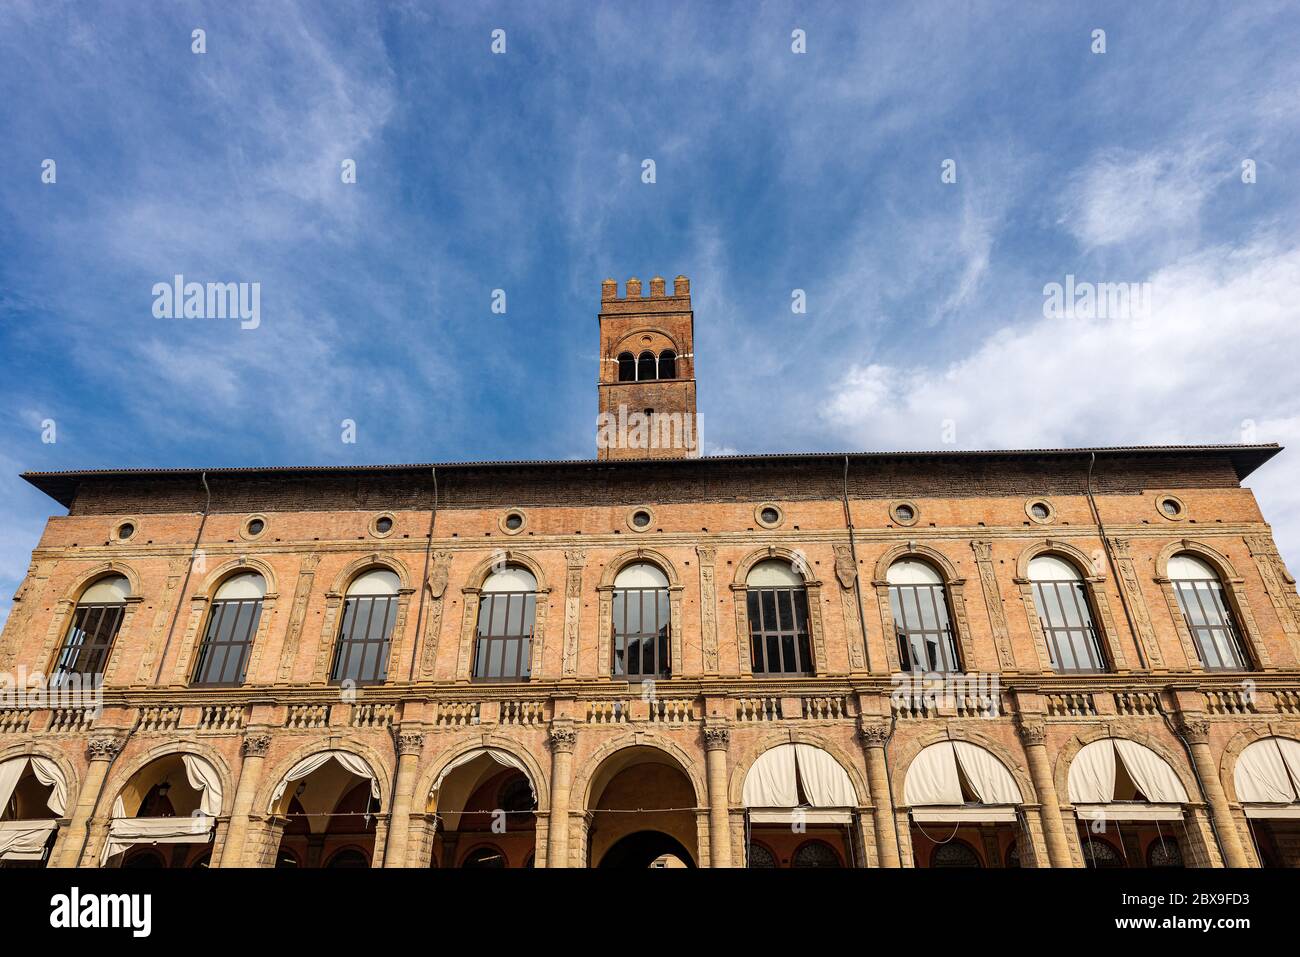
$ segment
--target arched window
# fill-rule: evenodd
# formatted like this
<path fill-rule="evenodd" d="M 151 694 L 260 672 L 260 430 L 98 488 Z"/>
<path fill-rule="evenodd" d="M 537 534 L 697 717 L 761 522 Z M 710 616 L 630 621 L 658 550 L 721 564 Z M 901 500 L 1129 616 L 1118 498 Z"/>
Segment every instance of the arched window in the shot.
<path fill-rule="evenodd" d="M 125 614 L 130 587 L 128 580 L 123 575 L 110 575 L 99 579 L 83 592 L 73 614 L 72 621 L 60 652 L 51 681 L 52 686 L 59 687 L 70 674 L 89 676 L 101 674 L 107 662 L 112 646 Z"/>
<path fill-rule="evenodd" d="M 615 579 L 612 597 L 612 676 L 633 679 L 665 677 L 670 676 L 670 625 L 669 582 L 662 570 L 652 564 L 643 562 L 629 565 L 620 570 Z"/>
<path fill-rule="evenodd" d="M 476 681 L 524 681 L 530 678 L 532 643 L 535 621 L 537 581 L 526 568 L 511 566 L 492 573 L 483 585 L 478 615 L 473 676 Z"/>
<path fill-rule="evenodd" d="M 1086 585 L 1081 574 L 1073 564 L 1053 555 L 1039 555 L 1028 563 L 1028 577 L 1032 584 L 1034 598 L 1053 670 L 1064 672 L 1096 672 L 1105 670 L 1106 666 L 1090 605 Z"/>
<path fill-rule="evenodd" d="M 618 381 L 622 382 L 635 381 L 637 368 L 636 365 L 636 360 L 632 353 L 628 352 L 619 353 L 618 360 Z"/>
<path fill-rule="evenodd" d="M 326 865 L 326 869 L 369 869 L 372 863 L 362 851 L 352 848 L 347 848 L 335 854 Z"/>
<path fill-rule="evenodd" d="M 483 846 L 472 851 L 466 856 L 461 865 L 465 869 L 502 869 L 507 867 L 507 862 L 503 853 L 497 848 L 493 846 Z"/>
<path fill-rule="evenodd" d="M 807 594 L 803 580 L 790 564 L 781 560 L 771 559 L 757 563 L 747 575 L 747 606 L 751 639 L 751 666 L 754 674 L 807 674 L 813 671 L 808 622 Z"/>
<path fill-rule="evenodd" d="M 791 867 L 798 868 L 842 868 L 842 863 L 838 855 L 829 845 L 822 841 L 812 840 L 804 843 L 796 851 L 791 860 Z"/>
<path fill-rule="evenodd" d="M 256 572 L 246 571 L 229 577 L 216 589 L 193 676 L 193 683 L 200 685 L 238 685 L 244 683 L 247 665 L 260 618 L 266 587 L 264 578 Z"/>
<path fill-rule="evenodd" d="M 1168 574 L 1201 662 L 1207 670 L 1247 670 L 1248 660 L 1220 578 L 1213 568 L 1199 558 L 1186 553 L 1181 553 L 1168 560 Z"/>
<path fill-rule="evenodd" d="M 961 666 L 949 613 L 946 589 L 941 577 L 934 567 L 922 560 L 902 559 L 890 566 L 886 574 L 892 611 L 895 623 L 901 668 L 906 671 L 958 672 Z"/>
<path fill-rule="evenodd" d="M 351 681 L 359 683 L 376 683 L 385 681 L 392 633 L 396 617 L 400 580 L 396 573 L 386 568 L 375 568 L 356 577 L 348 586 L 331 675 L 334 682 Z"/>
<path fill-rule="evenodd" d="M 982 864 L 976 852 L 965 842 L 958 840 L 951 840 L 934 848 L 930 860 L 930 868 L 981 868 Z"/>
<path fill-rule="evenodd" d="M 1185 866 L 1180 847 L 1176 839 L 1172 837 L 1167 837 L 1162 834 L 1148 847 L 1147 862 L 1149 868 L 1181 868 Z"/>
<path fill-rule="evenodd" d="M 761 843 L 751 842 L 748 846 L 748 867 L 754 869 L 774 869 L 778 867 L 777 861 L 771 850 Z"/>
<path fill-rule="evenodd" d="M 1105 869 L 1122 868 L 1126 865 L 1121 856 L 1109 842 L 1087 834 L 1081 841 L 1081 846 L 1085 867 Z"/>
<path fill-rule="evenodd" d="M 643 351 L 638 358 L 637 369 L 637 380 L 653 380 L 657 378 L 656 367 L 656 361 L 654 353 L 647 351 Z"/>
<path fill-rule="evenodd" d="M 658 378 L 663 379 L 676 379 L 676 353 L 672 350 L 663 350 L 660 354 L 659 358 L 658 373 Z"/>

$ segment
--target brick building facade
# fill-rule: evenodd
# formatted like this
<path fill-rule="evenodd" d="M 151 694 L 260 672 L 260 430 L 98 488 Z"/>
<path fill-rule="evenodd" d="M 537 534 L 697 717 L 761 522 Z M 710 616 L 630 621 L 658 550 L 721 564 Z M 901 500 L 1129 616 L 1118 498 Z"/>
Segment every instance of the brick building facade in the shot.
<path fill-rule="evenodd" d="M 61 472 L 25 476 L 68 511 L 49 519 L 0 640 L 0 671 L 11 677 L 0 718 L 0 846 L 4 864 L 67 866 L 732 866 L 1247 866 L 1300 862 L 1300 599 L 1245 478 L 1279 451 L 1275 445 L 1059 450 L 694 457 L 692 441 L 639 457 L 620 449 L 592 460 L 380 467 Z M 600 412 L 622 403 L 695 416 L 689 283 L 619 297 L 611 281 L 602 290 Z M 36 695 L 46 674 L 63 688 L 102 673 L 102 708 Z"/>

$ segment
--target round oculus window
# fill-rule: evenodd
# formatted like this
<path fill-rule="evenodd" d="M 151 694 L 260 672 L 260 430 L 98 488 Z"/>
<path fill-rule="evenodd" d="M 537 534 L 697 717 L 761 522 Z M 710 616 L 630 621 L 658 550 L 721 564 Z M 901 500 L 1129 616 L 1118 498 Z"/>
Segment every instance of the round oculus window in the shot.
<path fill-rule="evenodd" d="M 646 528 L 651 522 L 651 518 L 650 513 L 644 510 L 638 510 L 632 514 L 632 524 L 638 528 Z"/>
<path fill-rule="evenodd" d="M 265 529 L 265 521 L 259 518 L 254 518 L 248 522 L 246 527 L 248 535 L 255 536 L 260 535 Z"/>
<path fill-rule="evenodd" d="M 916 519 L 916 511 L 913 506 L 903 503 L 895 506 L 893 510 L 893 514 L 896 520 L 903 523 L 909 523 Z"/>
<path fill-rule="evenodd" d="M 761 520 L 765 523 L 771 525 L 778 523 L 780 519 L 780 513 L 776 508 L 770 507 L 766 507 L 761 510 L 760 515 Z"/>
<path fill-rule="evenodd" d="M 136 529 L 133 523 L 129 522 L 125 522 L 117 527 L 117 539 L 124 540 L 131 538 L 134 534 Z"/>
<path fill-rule="evenodd" d="M 1177 517 L 1182 511 L 1182 506 L 1176 499 L 1170 498 L 1161 499 L 1160 508 L 1168 517 Z"/>
<path fill-rule="evenodd" d="M 507 515 L 504 522 L 506 528 L 513 531 L 522 528 L 524 521 L 523 514 L 516 512 L 512 512 Z"/>
<path fill-rule="evenodd" d="M 381 534 L 386 534 L 392 530 L 393 526 L 393 519 L 388 516 L 380 516 L 375 523 L 375 530 Z"/>
<path fill-rule="evenodd" d="M 1050 516 L 1051 512 L 1046 503 L 1040 502 L 1034 502 L 1030 507 L 1030 512 L 1033 518 L 1042 521 L 1047 520 Z"/>

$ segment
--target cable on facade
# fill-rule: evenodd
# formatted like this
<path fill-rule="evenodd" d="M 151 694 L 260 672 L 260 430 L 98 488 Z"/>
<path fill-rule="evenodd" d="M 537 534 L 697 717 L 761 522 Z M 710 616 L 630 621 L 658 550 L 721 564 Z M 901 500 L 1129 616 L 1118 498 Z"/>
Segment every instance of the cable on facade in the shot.
<path fill-rule="evenodd" d="M 1145 669 L 1147 665 L 1145 653 L 1143 649 L 1123 585 L 1118 572 L 1110 541 L 1105 530 L 1093 492 L 1092 483 L 1093 472 L 1096 460 L 1096 451 L 1090 453 L 1090 458 L 1087 472 L 1085 489 L 1094 521 L 1098 529 L 1109 569 L 1117 591 L 1138 655 L 1141 668 Z"/>
<path fill-rule="evenodd" d="M 407 680 L 414 680 L 415 663 L 421 653 L 423 640 L 422 627 L 428 581 L 438 502 L 438 491 L 436 467 L 431 467 L 433 490 L 433 500 L 430 512 L 430 519 L 425 551 L 423 576 L 420 586 L 420 594 L 417 606 L 417 615 L 415 649 L 412 655 Z"/>
<path fill-rule="evenodd" d="M 163 647 L 159 655 L 158 664 L 154 680 L 155 685 L 159 684 L 166 658 L 192 573 L 211 505 L 211 494 L 205 470 L 201 474 L 201 481 L 206 494 L 206 499 L 199 526 L 184 577 L 181 586 Z"/>

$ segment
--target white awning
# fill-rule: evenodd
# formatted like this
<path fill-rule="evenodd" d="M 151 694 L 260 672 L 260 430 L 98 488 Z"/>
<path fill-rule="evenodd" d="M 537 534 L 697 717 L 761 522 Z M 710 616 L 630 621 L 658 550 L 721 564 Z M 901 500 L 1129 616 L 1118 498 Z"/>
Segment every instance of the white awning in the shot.
<path fill-rule="evenodd" d="M 1183 819 L 1183 808 L 1178 804 L 1157 804 L 1141 802 L 1120 802 L 1099 804 L 1076 804 L 1075 809 L 1079 819 L 1087 821 L 1178 821 Z"/>
<path fill-rule="evenodd" d="M 67 809 L 68 787 L 63 775 L 57 764 L 49 759 L 37 756 L 20 756 L 0 763 L 0 810 L 7 805 L 26 767 L 30 764 L 34 775 L 41 784 L 52 787 L 52 791 L 47 800 L 47 805 L 55 815 L 62 817 Z"/>
<path fill-rule="evenodd" d="M 812 745 L 787 743 L 768 749 L 757 759 L 746 774 L 742 795 L 745 807 L 769 810 L 794 808 L 799 804 L 798 784 L 802 784 L 805 797 L 812 808 L 852 808 L 858 805 L 856 792 L 846 771 L 831 754 Z"/>
<path fill-rule="evenodd" d="M 1126 739 L 1108 738 L 1090 743 L 1080 750 L 1071 763 L 1068 778 L 1068 792 L 1070 803 L 1077 805 L 1110 805 L 1114 802 L 1118 759 L 1134 783 L 1151 804 L 1182 805 L 1189 801 L 1188 795 L 1177 775 L 1165 760 L 1148 747 Z"/>
<path fill-rule="evenodd" d="M 1250 805 L 1244 808 L 1246 818 L 1252 819 L 1300 819 L 1300 805 L 1282 806 Z"/>
<path fill-rule="evenodd" d="M 1016 807 L 980 806 L 939 807 L 916 807 L 911 809 L 911 818 L 918 823 L 1013 823 L 1018 819 Z"/>
<path fill-rule="evenodd" d="M 526 766 L 512 754 L 500 748 L 480 747 L 467 752 L 457 757 L 444 768 L 433 783 L 431 790 L 436 791 L 440 789 L 443 782 L 454 770 L 482 757 L 488 757 L 497 764 L 520 771 L 527 781 L 534 800 L 537 800 L 536 787 Z"/>
<path fill-rule="evenodd" d="M 353 753 L 341 750 L 327 750 L 311 755 L 295 764 L 276 787 L 270 802 L 269 813 L 276 813 L 277 805 L 287 789 L 289 783 L 305 778 L 332 760 L 337 761 L 343 768 L 351 773 L 369 780 L 372 797 L 377 800 L 381 797 L 378 778 L 365 760 Z"/>
<path fill-rule="evenodd" d="M 844 809 L 808 808 L 792 808 L 788 809 L 752 809 L 747 813 L 751 824 L 774 824 L 789 825 L 798 822 L 809 826 L 825 824 L 842 825 L 852 824 L 852 811 Z"/>
<path fill-rule="evenodd" d="M 58 826 L 58 820 L 16 820 L 0 822 L 0 860 L 38 860 L 42 858 L 45 846 L 50 836 Z"/>
<path fill-rule="evenodd" d="M 924 748 L 909 765 L 904 781 L 904 802 L 911 807 L 934 807 L 959 808 L 966 804 L 960 781 L 962 774 L 981 804 L 991 806 L 1019 805 L 1024 800 L 1014 778 L 998 758 L 985 749 L 963 741 L 942 741 Z"/>
<path fill-rule="evenodd" d="M 102 855 L 102 862 L 136 844 L 157 844 L 202 843 L 211 839 L 215 819 L 199 813 L 192 816 L 161 818 L 115 818 L 110 821 L 109 831 Z"/>
<path fill-rule="evenodd" d="M 1234 773 L 1234 784 L 1238 800 L 1245 803 L 1288 805 L 1300 801 L 1300 742 L 1280 737 L 1269 737 L 1254 742 L 1245 748 L 1238 757 Z"/>

